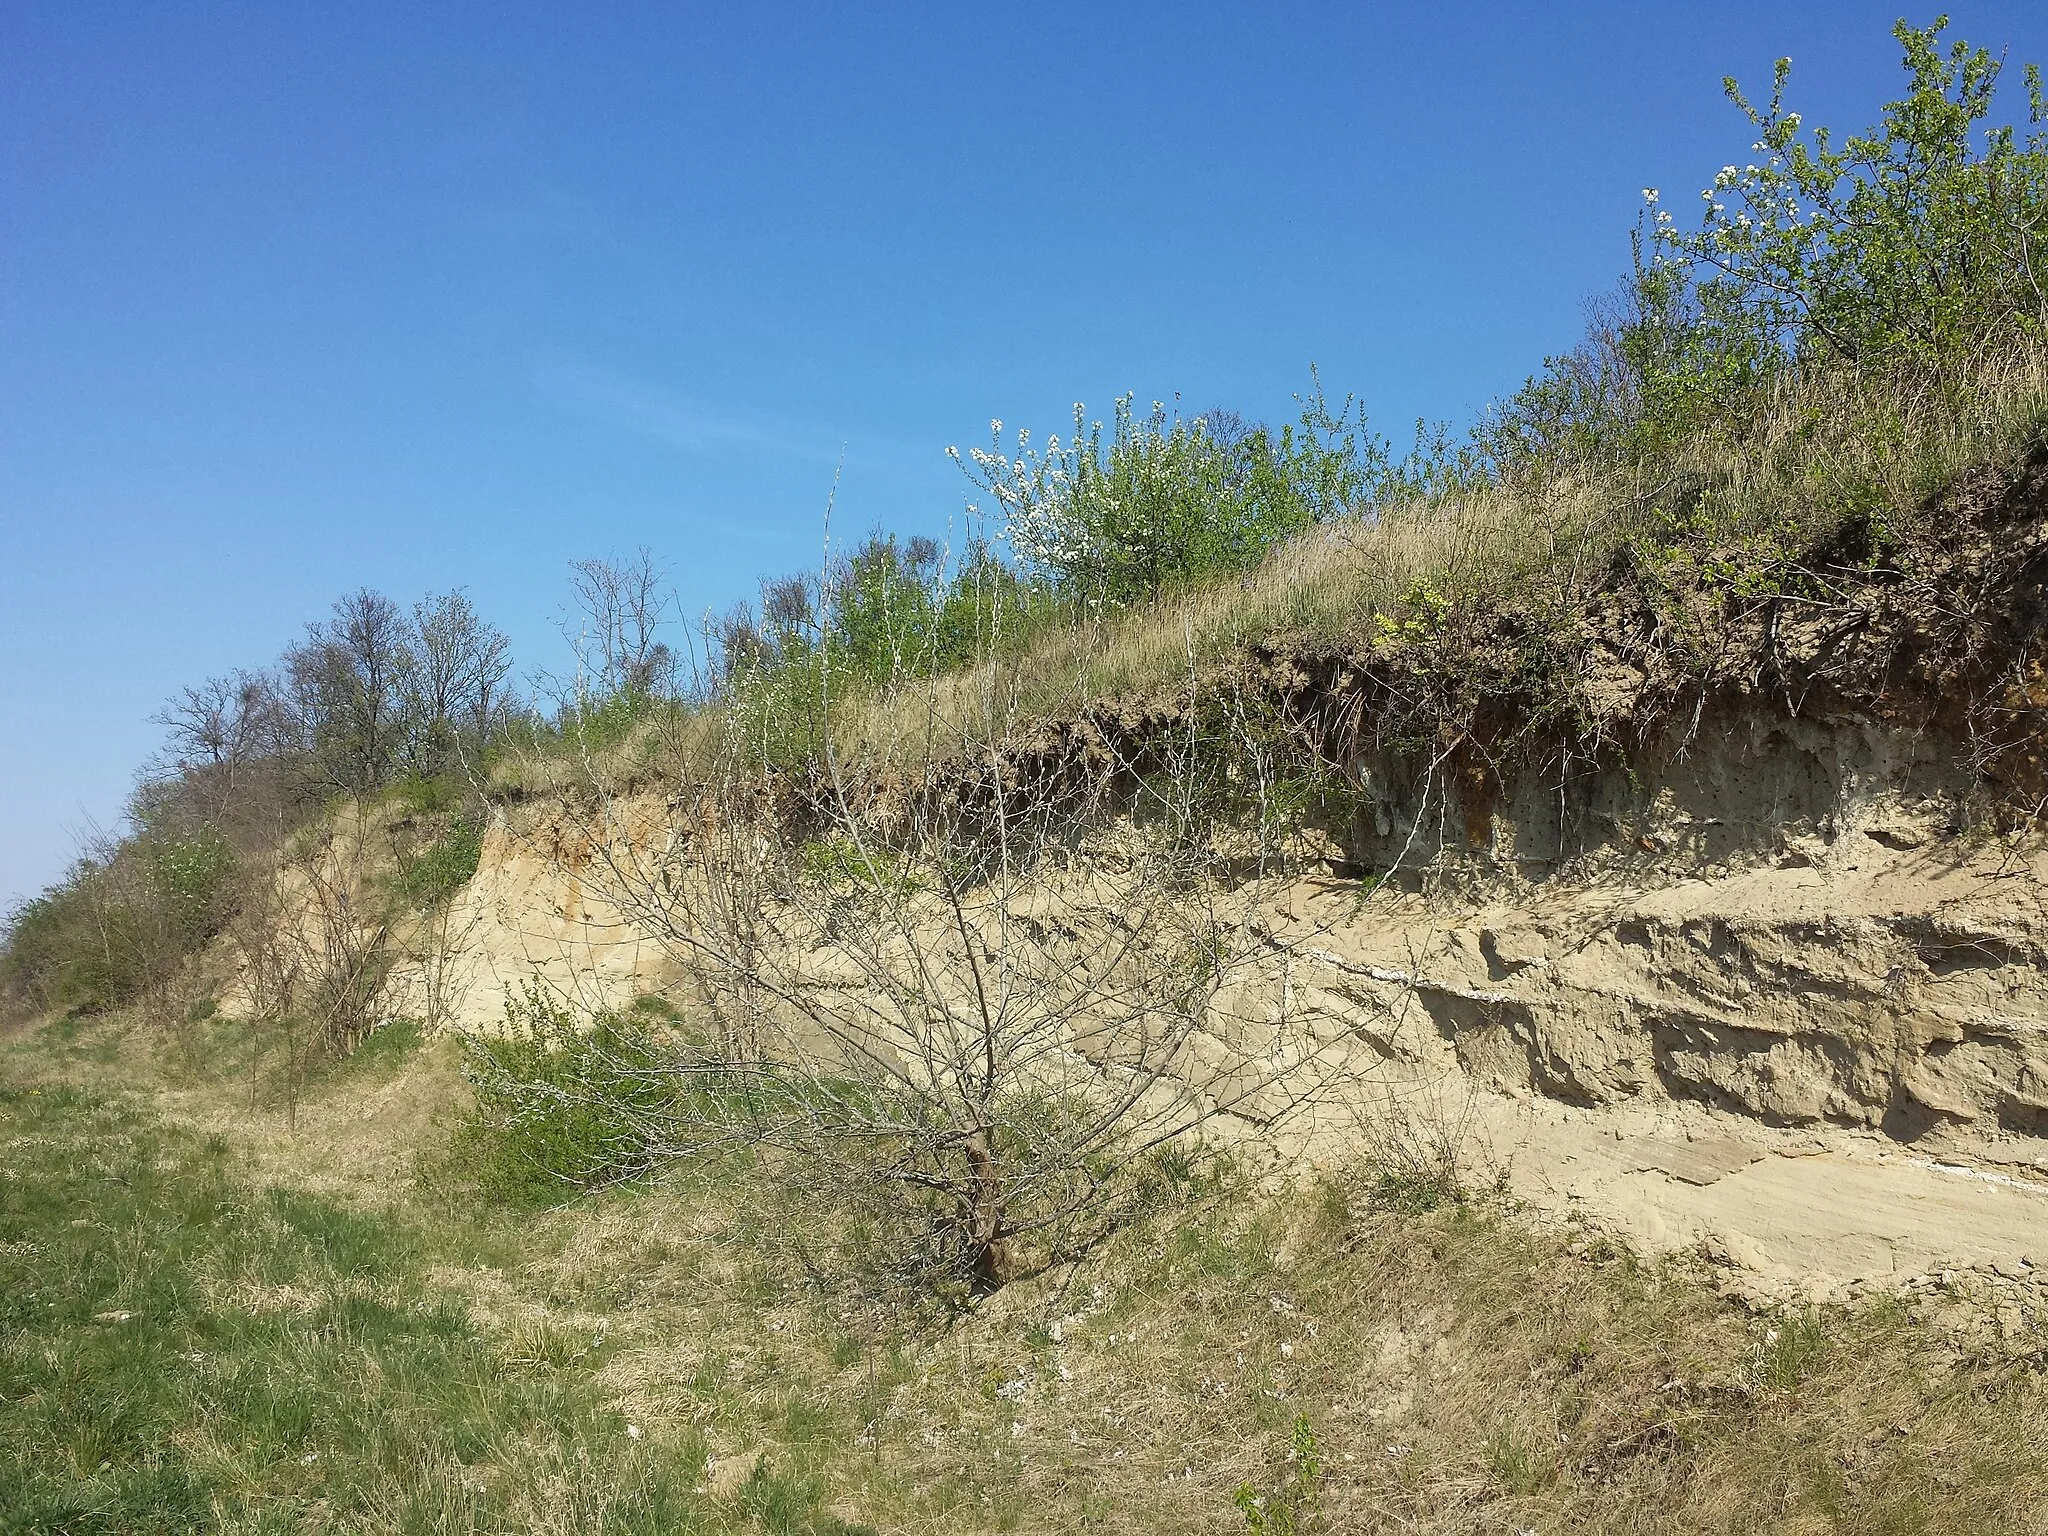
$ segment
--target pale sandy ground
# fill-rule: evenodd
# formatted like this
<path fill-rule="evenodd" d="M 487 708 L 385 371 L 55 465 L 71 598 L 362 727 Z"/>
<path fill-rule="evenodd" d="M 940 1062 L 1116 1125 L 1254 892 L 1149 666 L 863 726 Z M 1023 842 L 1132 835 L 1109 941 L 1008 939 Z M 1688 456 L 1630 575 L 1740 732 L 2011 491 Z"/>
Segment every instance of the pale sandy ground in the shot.
<path fill-rule="evenodd" d="M 1482 1157 L 1507 1170 L 1510 1192 L 1542 1211 L 1577 1216 L 1651 1254 L 1696 1247 L 1727 1268 L 1736 1287 L 1764 1299 L 1844 1300 L 1954 1271 L 2032 1283 L 2048 1280 L 2048 1155 L 2035 1140 L 2009 1150 L 1991 1142 L 1970 1150 L 1921 1151 L 1870 1132 L 1771 1128 L 1734 1116 L 1673 1104 L 1593 1111 L 1487 1095 L 1473 1100 L 1473 1133 Z"/>

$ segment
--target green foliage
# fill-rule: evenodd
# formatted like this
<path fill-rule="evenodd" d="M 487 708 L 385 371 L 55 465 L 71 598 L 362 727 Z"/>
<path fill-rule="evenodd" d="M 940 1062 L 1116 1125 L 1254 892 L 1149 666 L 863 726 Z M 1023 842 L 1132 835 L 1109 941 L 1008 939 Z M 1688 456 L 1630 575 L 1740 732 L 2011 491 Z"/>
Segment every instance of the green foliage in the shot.
<path fill-rule="evenodd" d="M 594 692 L 564 703 L 552 720 L 532 727 L 537 745 L 568 747 L 583 751 L 602 751 L 615 747 L 629 738 L 635 727 L 661 707 L 664 701 L 647 687 L 630 684 L 609 692 Z"/>
<path fill-rule="evenodd" d="M 1525 1497 L 1541 1491 L 1555 1480 L 1555 1463 L 1540 1451 L 1520 1430 L 1510 1426 L 1498 1430 L 1488 1439 L 1485 1450 L 1488 1466 L 1509 1494 Z"/>
<path fill-rule="evenodd" d="M 880 848 L 864 848 L 844 835 L 807 841 L 799 853 L 804 876 L 836 899 L 851 903 L 882 896 L 898 898 L 911 894 L 919 887 L 919 880 L 909 861 Z"/>
<path fill-rule="evenodd" d="M 643 1013 L 599 1013 L 581 1028 L 569 1010 L 534 983 L 520 997 L 507 999 L 503 1030 L 465 1040 L 465 1073 L 474 1091 L 474 1107 L 457 1152 L 464 1172 L 492 1197 L 516 1204 L 549 1206 L 583 1190 L 622 1183 L 647 1174 L 657 1163 L 656 1134 L 676 1113 L 678 1091 L 667 1069 L 673 1054 Z"/>
<path fill-rule="evenodd" d="M 221 835 L 208 828 L 187 835 L 146 839 L 141 848 L 149 893 L 161 904 L 175 940 L 189 947 L 216 932 L 237 865 L 233 849 Z"/>
<path fill-rule="evenodd" d="M 823 1509 L 826 1492 L 825 1479 L 798 1466 L 785 1466 L 765 1456 L 757 1460 L 739 1494 L 738 1504 L 753 1520 L 760 1530 L 772 1536 L 876 1536 L 872 1527 L 850 1524 Z"/>
<path fill-rule="evenodd" d="M 393 785 L 391 795 L 401 808 L 413 815 L 432 815 L 456 812 L 462 809 L 469 795 L 468 785 L 450 773 L 426 774 L 414 772 L 406 774 Z"/>
<path fill-rule="evenodd" d="M 437 906 L 459 891 L 474 876 L 480 859 L 483 833 L 482 822 L 466 817 L 453 821 L 433 842 L 401 862 L 394 885 L 397 893 L 408 905 L 423 909 Z"/>
<path fill-rule="evenodd" d="M 103 856 L 81 860 L 66 879 L 16 909 L 9 919 L 4 950 L 0 950 L 0 982 L 38 1011 L 106 1008 L 128 1002 L 165 980 L 220 929 L 234 907 L 237 863 L 232 845 L 210 827 L 183 832 L 147 828 Z"/>
<path fill-rule="evenodd" d="M 826 720 L 848 696 L 883 692 L 1012 652 L 1066 614 L 1056 594 L 1004 563 L 983 541 L 971 541 L 956 564 L 929 538 L 874 534 L 833 564 L 822 581 L 796 576 L 765 584 L 760 617 L 743 608 L 722 622 L 715 637 L 723 659 L 722 702 L 739 721 L 739 738 L 754 744 L 768 765 L 791 768 L 814 761 L 823 750 Z"/>
<path fill-rule="evenodd" d="M 1786 1311 L 1765 1326 L 1755 1350 L 1753 1368 L 1757 1382 L 1773 1390 L 1788 1393 L 1814 1374 L 1827 1352 L 1830 1343 L 1823 1319 L 1817 1311 L 1810 1308 L 1798 1312 Z"/>
<path fill-rule="evenodd" d="M 1725 165 L 1703 192 L 1701 226 L 1688 232 L 1651 188 L 1633 274 L 1619 295 L 1598 306 L 1582 345 L 1551 360 L 1481 428 L 1474 446 L 1495 474 L 1526 478 L 1603 460 L 1639 461 L 1666 454 L 1706 433 L 1740 441 L 1787 395 L 1837 376 L 1890 381 L 1890 395 L 1965 390 L 1988 358 L 2041 345 L 2048 308 L 2038 274 L 2048 269 L 2048 131 L 1991 126 L 2000 61 L 1960 40 L 1943 46 L 1944 16 L 1925 30 L 1897 24 L 1908 88 L 1871 130 L 1840 139 L 1784 105 L 1790 61 L 1779 60 L 1768 101 L 1758 107 L 1729 78 L 1725 89 L 1756 134 L 1746 163 Z M 1885 417 L 1887 390 L 1864 390 L 1849 431 L 1898 431 Z M 2038 70 L 2027 67 L 2031 121 L 2046 117 Z"/>
<path fill-rule="evenodd" d="M 1085 611 L 1122 606 L 1206 576 L 1248 569 L 1276 544 L 1315 524 L 1353 515 L 1386 490 L 1396 471 L 1384 442 L 1368 434 L 1352 399 L 1333 413 L 1318 387 L 1296 422 L 1275 432 L 1263 425 L 1247 426 L 1222 413 L 1182 418 L 1155 401 L 1149 415 L 1139 415 L 1129 394 L 1115 401 L 1109 435 L 1077 405 L 1072 438 L 1049 437 L 1043 449 L 1032 449 L 1028 430 L 1017 433 L 1017 458 L 1008 458 L 995 422 L 990 449 L 972 449 L 970 479 L 996 502 L 1006 518 L 1006 538 L 1022 562 Z"/>
<path fill-rule="evenodd" d="M 0 982 L 6 993 L 34 1012 L 54 1011 L 88 1001 L 98 989 L 90 972 L 93 956 L 90 918 L 80 885 L 82 871 L 18 905 L 8 917 L 4 951 L 0 951 Z"/>
<path fill-rule="evenodd" d="M 375 1026 L 345 1054 L 332 1057 L 322 1064 L 317 1076 L 329 1081 L 342 1077 L 372 1079 L 394 1075 L 426 1042 L 426 1027 L 418 1019 L 397 1017 Z"/>
<path fill-rule="evenodd" d="M 1412 1167 L 1381 1167 L 1374 1172 L 1369 1189 L 1369 1199 L 1376 1208 L 1413 1216 L 1462 1205 L 1468 1197 L 1465 1189 L 1450 1173 L 1440 1169 Z"/>
<path fill-rule="evenodd" d="M 1753 107 L 1730 77 L 1726 92 L 1754 126 L 1759 162 L 1725 167 L 1702 195 L 1706 210 L 1699 231 L 1681 234 L 1668 216 L 1654 221 L 1659 262 L 1688 265 L 1699 274 L 1701 318 L 1738 347 L 1925 374 L 2011 340 L 2041 337 L 2048 301 L 2033 277 L 2048 259 L 2048 132 L 2018 140 L 2009 126 L 1979 131 L 1992 109 L 2000 61 L 1960 40 L 1941 47 L 1942 16 L 1930 28 L 1894 27 L 1908 78 L 1907 95 L 1885 107 L 1881 125 L 1837 143 L 1826 128 L 1810 129 L 1783 102 L 1791 61 L 1779 60 L 1768 103 Z M 2027 79 L 2034 123 L 2045 117 L 2038 70 L 2029 66 Z"/>
<path fill-rule="evenodd" d="M 590 1518 L 579 1528 L 655 1535 L 711 1524 L 701 1443 L 688 1436 L 659 1451 L 631 1438 L 592 1380 L 588 1363 L 514 1357 L 475 1324 L 458 1296 L 429 1288 L 430 1249 L 421 1231 L 386 1213 L 353 1210 L 309 1194 L 248 1187 L 226 1145 L 166 1130 L 64 1090 L 0 1091 L 9 1176 L 0 1188 L 0 1530 L 93 1533 L 331 1528 L 498 1532 L 528 1530 L 532 1496 L 573 1475 Z"/>
<path fill-rule="evenodd" d="M 1375 630 L 1382 641 L 1418 645 L 1427 644 L 1440 633 L 1451 610 L 1451 599 L 1435 586 L 1422 580 L 1412 581 L 1399 605 L 1391 611 L 1375 615 Z"/>
<path fill-rule="evenodd" d="M 1249 1481 L 1239 1486 L 1234 1501 L 1243 1517 L 1249 1536 L 1300 1536 L 1311 1528 L 1317 1503 L 1322 1464 L 1320 1449 L 1308 1414 L 1299 1412 L 1292 1423 L 1287 1477 L 1271 1495 L 1261 1496 Z"/>

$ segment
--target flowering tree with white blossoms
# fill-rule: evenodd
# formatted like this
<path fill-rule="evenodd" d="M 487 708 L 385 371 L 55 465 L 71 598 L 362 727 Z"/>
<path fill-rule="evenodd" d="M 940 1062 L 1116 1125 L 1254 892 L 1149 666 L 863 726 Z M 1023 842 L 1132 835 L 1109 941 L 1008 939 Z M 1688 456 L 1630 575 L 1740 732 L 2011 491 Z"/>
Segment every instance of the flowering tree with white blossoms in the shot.
<path fill-rule="evenodd" d="M 1246 568 L 1278 541 L 1313 524 L 1356 513 L 1382 493 L 1396 468 L 1383 441 L 1370 435 L 1350 396 L 1333 412 L 1318 386 L 1304 402 L 1300 420 L 1279 429 L 1241 426 L 1220 416 L 1181 416 L 1157 400 L 1141 415 L 1129 393 L 1116 400 L 1108 433 L 1076 403 L 1072 437 L 1051 436 L 1034 448 L 1028 428 L 1015 433 L 1015 457 L 1004 446 L 1001 421 L 992 422 L 990 447 L 949 452 L 1001 512 L 1009 545 L 1024 568 L 1087 606 L 1117 606 L 1208 573 Z"/>
<path fill-rule="evenodd" d="M 1788 357 L 1848 364 L 1930 366 L 2004 341 L 2041 338 L 2048 319 L 2048 134 L 2037 129 L 2022 141 L 2011 126 L 1984 126 L 1992 111 L 2000 60 L 1960 40 L 1941 46 L 1944 16 L 1926 30 L 1897 25 L 1910 90 L 1885 107 L 1881 126 L 1837 143 L 1827 128 L 1806 129 L 1801 115 L 1783 105 L 1791 60 L 1778 60 L 1769 101 L 1753 106 L 1731 77 L 1724 86 L 1756 130 L 1754 163 L 1725 166 L 1701 195 L 1705 213 L 1697 231 L 1685 232 L 1649 189 L 1654 270 L 1695 279 L 1702 318 Z M 2026 70 L 2031 121 L 2048 120 L 2038 68 Z"/>

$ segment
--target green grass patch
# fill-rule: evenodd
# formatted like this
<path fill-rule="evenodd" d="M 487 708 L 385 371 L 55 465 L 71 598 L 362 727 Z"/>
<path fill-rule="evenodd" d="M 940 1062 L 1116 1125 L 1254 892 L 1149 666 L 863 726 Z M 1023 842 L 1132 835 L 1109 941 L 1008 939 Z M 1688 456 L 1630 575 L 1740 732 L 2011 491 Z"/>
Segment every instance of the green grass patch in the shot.
<path fill-rule="evenodd" d="M 399 864 L 395 884 L 397 894 L 413 907 L 430 908 L 447 900 L 473 877 L 480 861 L 483 830 L 481 822 L 472 818 L 456 819 L 433 841 Z"/>
<path fill-rule="evenodd" d="M 349 1209 L 313 1194 L 252 1186 L 225 1144 L 152 1125 L 135 1113 L 58 1088 L 0 1091 L 0 1531 L 85 1533 L 327 1529 L 451 1532 L 525 1530 L 571 1468 L 590 1530 L 667 1532 L 703 1527 L 703 1447 L 691 1436 L 637 1439 L 593 1383 L 597 1355 L 513 1359 L 453 1295 L 429 1284 L 430 1240 L 397 1216 Z"/>

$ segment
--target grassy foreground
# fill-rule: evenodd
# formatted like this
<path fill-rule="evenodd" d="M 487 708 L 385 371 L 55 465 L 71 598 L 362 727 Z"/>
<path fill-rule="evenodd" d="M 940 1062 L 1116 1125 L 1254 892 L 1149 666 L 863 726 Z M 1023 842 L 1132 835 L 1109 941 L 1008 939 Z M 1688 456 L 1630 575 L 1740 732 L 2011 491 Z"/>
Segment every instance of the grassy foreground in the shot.
<path fill-rule="evenodd" d="M 439 1047 L 316 1087 L 294 1136 L 241 1088 L 164 1076 L 137 1045 L 108 1034 L 91 1050 L 33 1038 L 8 1052 L 0 1112 L 0 1529 L 8 1532 L 1121 1530 L 1128 1531 L 2023 1531 L 2048 1529 L 2048 1334 L 1977 1346 L 1901 1308 L 1755 1317 L 1720 1299 L 1688 1265 L 1647 1266 L 1581 1233 L 1543 1229 L 1505 1203 L 1439 1206 L 1336 1177 L 1285 1192 L 1239 1192 L 1151 1219 L 1076 1267 L 1014 1285 L 970 1313 L 936 1321 L 892 1316 L 850 1276 L 806 1275 L 756 1223 L 759 1171 L 594 1197 L 545 1213 L 482 1207 L 447 1163 L 445 1127 L 394 1149 L 358 1106 L 401 1088 L 446 1100 L 456 1084 Z M 380 1166 L 415 1153 L 429 1176 L 336 1180 L 336 1166 Z"/>

